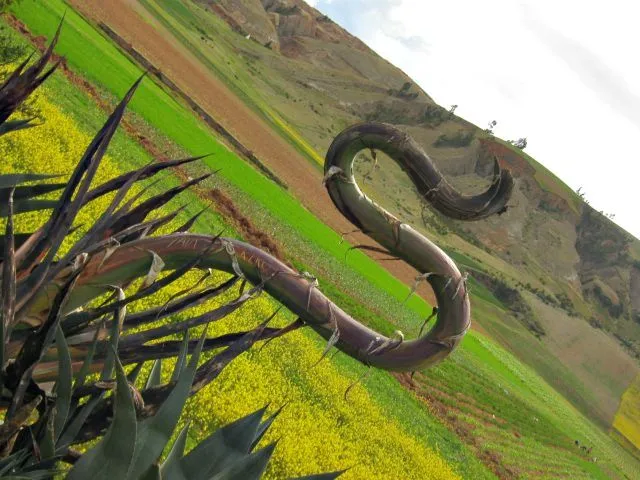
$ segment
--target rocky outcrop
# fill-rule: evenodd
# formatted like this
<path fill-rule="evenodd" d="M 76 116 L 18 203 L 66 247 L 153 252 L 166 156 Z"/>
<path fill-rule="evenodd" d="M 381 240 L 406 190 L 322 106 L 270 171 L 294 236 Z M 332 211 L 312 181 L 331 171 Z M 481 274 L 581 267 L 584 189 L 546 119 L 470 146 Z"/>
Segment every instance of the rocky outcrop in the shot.
<path fill-rule="evenodd" d="M 235 30 L 264 45 L 285 55 L 298 54 L 291 46 L 291 41 L 300 37 L 312 38 L 322 41 L 347 45 L 352 48 L 375 55 L 363 42 L 352 36 L 326 16 L 317 11 L 302 0 L 194 0 L 212 11 L 227 22 Z M 282 48 L 285 43 L 289 48 Z"/>
<path fill-rule="evenodd" d="M 633 295 L 638 293 L 637 269 L 631 258 L 629 248 L 632 242 L 633 238 L 600 213 L 588 205 L 584 205 L 582 215 L 576 228 L 577 234 L 576 249 L 580 256 L 579 272 L 584 292 L 596 302 L 614 318 L 624 317 L 631 318 L 636 310 L 633 305 L 639 302 Z"/>
<path fill-rule="evenodd" d="M 640 263 L 635 262 L 633 267 L 631 271 L 630 280 L 629 292 L 631 299 L 631 304 L 633 320 L 639 324 L 640 324 Z"/>
<path fill-rule="evenodd" d="M 270 19 L 276 30 L 280 39 L 284 37 L 293 37 L 302 36 L 315 38 L 318 30 L 318 23 L 312 13 L 302 8 L 298 5 L 292 2 L 287 1 L 263 0 L 263 5 L 269 14 Z"/>

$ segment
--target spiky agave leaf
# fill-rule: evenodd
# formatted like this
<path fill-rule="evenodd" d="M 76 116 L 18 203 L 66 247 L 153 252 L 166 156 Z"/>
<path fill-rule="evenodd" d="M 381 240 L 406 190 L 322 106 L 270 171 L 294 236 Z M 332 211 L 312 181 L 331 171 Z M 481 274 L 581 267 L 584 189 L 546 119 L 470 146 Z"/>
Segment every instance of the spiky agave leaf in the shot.
<path fill-rule="evenodd" d="M 161 466 L 161 473 L 169 478 L 180 480 L 204 480 L 212 478 L 259 478 L 274 448 L 267 447 L 259 456 L 252 455 L 256 445 L 276 417 L 270 417 L 267 421 L 261 422 L 267 408 L 263 408 L 219 429 L 196 446 L 188 455 L 184 456 L 184 439 L 188 426 L 181 432 L 165 462 Z M 234 477 L 228 476 L 233 473 Z"/>
<path fill-rule="evenodd" d="M 59 61 L 46 71 L 45 70 L 49 61 L 52 57 L 54 48 L 58 40 L 62 26 L 61 22 L 48 48 L 38 61 L 27 68 L 30 58 L 28 58 L 16 68 L 0 87 L 0 126 L 5 125 L 7 120 L 26 99 L 36 89 L 53 73 L 59 64 Z M 8 129 L 11 131 L 16 129 Z"/>
<path fill-rule="evenodd" d="M 67 476 L 67 480 L 82 480 L 86 479 L 107 480 L 114 478 L 125 478 L 132 464 L 139 434 L 133 397 L 123 367 L 115 358 L 117 386 L 115 392 L 114 413 L 113 422 L 103 438 L 94 448 L 85 453 L 73 467 Z"/>

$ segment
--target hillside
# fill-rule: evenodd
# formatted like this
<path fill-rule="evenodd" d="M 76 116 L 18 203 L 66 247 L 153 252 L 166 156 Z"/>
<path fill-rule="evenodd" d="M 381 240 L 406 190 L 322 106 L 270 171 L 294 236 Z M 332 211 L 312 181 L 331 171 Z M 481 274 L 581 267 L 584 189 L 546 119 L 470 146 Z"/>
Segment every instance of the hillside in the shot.
<path fill-rule="evenodd" d="M 456 224 L 444 221 L 449 232 L 499 258 L 519 272 L 510 279 L 520 281 L 522 287 L 570 314 L 578 314 L 597 328 L 603 328 L 618 339 L 636 358 L 640 358 L 640 268 L 640 243 L 586 203 L 559 179 L 523 152 L 483 131 L 439 106 L 404 74 L 303 0 L 224 1 L 214 2 L 197 0 L 200 4 L 226 21 L 233 29 L 279 54 L 250 55 L 241 41 L 234 45 L 239 54 L 251 58 L 265 70 L 263 75 L 253 77 L 253 87 L 266 97 L 283 92 L 279 101 L 269 104 L 320 153 L 324 152 L 337 127 L 360 121 L 382 121 L 402 126 L 423 145 L 442 170 L 462 186 L 476 187 L 489 174 L 494 156 L 515 174 L 518 184 L 517 192 L 507 213 L 490 221 L 473 224 Z M 382 182 L 372 183 L 371 192 L 385 202 L 398 202 L 386 187 L 385 169 L 377 170 Z M 421 224 L 417 201 L 403 201 L 406 220 L 413 224 Z M 488 267 L 488 273 L 494 275 L 501 269 Z M 399 176 L 393 179 L 401 186 L 404 179 Z M 521 280 L 521 273 L 526 273 L 526 281 Z M 453 248 L 459 240 L 449 242 Z"/>
<path fill-rule="evenodd" d="M 532 287 L 551 296 L 550 301 L 579 312 L 595 325 L 601 325 L 624 343 L 637 358 L 640 354 L 640 336 L 637 299 L 640 295 L 637 284 L 640 243 L 590 207 L 550 172 L 522 152 L 491 136 L 439 106 L 404 74 L 328 18 L 301 0 L 225 0 L 217 2 L 197 0 L 198 4 L 222 18 L 238 33 L 274 52 L 257 54 L 238 38 L 233 46 L 246 63 L 251 85 L 264 99 L 277 98 L 277 102 L 269 101 L 269 106 L 322 155 L 334 135 L 344 126 L 359 121 L 382 121 L 402 126 L 427 149 L 442 171 L 457 178 L 462 185 L 475 186 L 488 173 L 494 156 L 514 172 L 518 179 L 518 192 L 508 213 L 490 223 L 451 227 L 467 242 L 480 244 L 511 265 L 530 274 Z M 252 75 L 252 68 L 264 70 L 261 75 Z M 549 255 L 548 246 L 553 246 L 553 255 Z"/>
<path fill-rule="evenodd" d="M 337 124 L 344 125 L 360 121 L 380 121 L 402 126 L 424 146 L 443 172 L 457 178 L 462 185 L 474 186 L 489 174 L 493 156 L 501 160 L 518 177 L 518 190 L 508 213 L 488 223 L 456 225 L 451 229 L 469 243 L 480 245 L 520 271 L 526 271 L 532 278 L 530 292 L 537 288 L 552 297 L 548 300 L 570 311 L 578 311 L 594 325 L 600 325 L 621 340 L 638 359 L 640 355 L 639 263 L 640 243 L 585 203 L 559 179 L 521 151 L 491 136 L 439 106 L 408 77 L 328 18 L 301 0 L 223 0 L 218 2 L 195 0 L 226 21 L 236 31 L 280 54 L 254 58 L 267 73 L 254 80 L 254 87 L 265 96 L 279 93 L 261 81 L 278 85 L 285 92 L 284 99 L 272 106 L 321 154 L 326 149 Z M 300 122 L 310 116 L 314 124 L 306 126 Z M 417 216 L 407 214 L 413 225 L 419 223 Z M 242 41 L 235 46 L 242 53 Z"/>
<path fill-rule="evenodd" d="M 494 156 L 514 173 L 518 185 L 507 213 L 478 224 L 451 222 L 425 209 L 399 169 L 382 157 L 377 166 L 363 154 L 357 171 L 368 194 L 442 245 L 471 276 L 474 316 L 479 327 L 529 365 L 592 420 L 607 430 L 612 424 L 623 394 L 639 373 L 640 337 L 640 243 L 593 209 L 551 173 L 530 157 L 435 104 L 410 78 L 303 1 L 197 0 L 142 0 L 138 3 L 117 0 L 121 12 L 111 11 L 96 0 L 69 1 L 96 24 L 104 23 L 144 56 L 271 170 L 303 205 L 339 233 L 350 230 L 349 224 L 338 218 L 320 186 L 322 157 L 333 137 L 344 127 L 363 120 L 385 121 L 401 126 L 420 142 L 454 183 L 468 192 L 485 184 Z M 231 190 L 229 195 L 258 226 L 265 228 L 264 214 Z M 398 311 L 372 305 L 377 314 L 387 319 Z M 412 272 L 399 269 L 391 272 L 407 284 Z M 223 88 L 212 91 L 216 79 L 237 97 L 234 102 Z M 305 251 L 309 262 L 314 268 L 322 262 Z M 426 374 L 426 382 L 442 374 L 440 369 Z M 437 387 L 444 392 L 456 374 Z M 160 49 L 151 30 L 165 40 Z M 629 440 L 628 425 L 619 432 Z M 328 269 L 315 271 L 328 276 Z"/>

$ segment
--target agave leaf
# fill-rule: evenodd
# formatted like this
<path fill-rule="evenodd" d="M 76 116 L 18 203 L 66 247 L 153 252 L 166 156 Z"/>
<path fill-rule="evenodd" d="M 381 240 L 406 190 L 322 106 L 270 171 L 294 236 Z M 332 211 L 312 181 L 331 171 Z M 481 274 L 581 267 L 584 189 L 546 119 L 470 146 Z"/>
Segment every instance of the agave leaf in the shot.
<path fill-rule="evenodd" d="M 162 480 L 162 477 L 163 478 L 161 474 L 160 467 L 158 464 L 152 464 L 146 472 L 139 477 L 140 480 Z"/>
<path fill-rule="evenodd" d="M 130 211 L 133 205 L 139 200 L 147 195 L 147 193 L 151 191 L 151 189 L 160 183 L 162 179 L 157 179 L 149 184 L 144 186 L 140 191 L 127 200 L 127 201 L 119 210 L 119 216 Z"/>
<path fill-rule="evenodd" d="M 146 361 L 168 358 L 175 358 L 182 350 L 184 341 L 169 340 L 167 341 L 154 343 L 150 345 L 142 345 L 136 344 L 124 347 L 120 344 L 119 351 L 119 355 L 124 366 L 125 365 Z M 264 328 L 260 334 L 254 336 L 254 330 L 236 332 L 222 335 L 215 337 L 207 338 L 203 346 L 203 351 L 208 351 L 236 345 L 238 342 L 243 343 L 245 338 L 252 337 L 251 342 L 263 340 L 270 340 L 281 336 L 295 328 L 284 327 L 286 328 Z M 195 348 L 197 341 L 189 341 L 187 345 L 188 352 L 192 352 Z M 38 380 L 43 381 L 46 377 L 40 377 L 40 369 L 36 370 L 38 376 Z M 295 327 L 298 328 L 303 324 L 296 324 Z M 247 341 L 247 348 L 252 344 Z"/>
<path fill-rule="evenodd" d="M 221 285 L 206 289 L 184 297 L 161 306 L 126 316 L 124 329 L 126 330 L 137 327 L 176 314 L 190 308 L 201 305 L 203 303 L 214 298 L 227 291 L 237 282 L 238 277 L 233 277 Z"/>
<path fill-rule="evenodd" d="M 55 178 L 59 178 L 61 175 L 36 174 L 28 173 L 22 173 L 18 174 L 8 174 L 0 175 L 0 189 L 8 188 L 17 186 L 26 183 L 30 182 L 50 179 Z"/>
<path fill-rule="evenodd" d="M 67 426 L 67 427 L 58 441 L 57 445 L 61 447 L 65 447 L 71 444 L 76 438 L 86 421 L 97 406 L 103 399 L 104 392 L 101 392 L 88 400 L 81 408 L 71 420 Z"/>
<path fill-rule="evenodd" d="M 11 419 L 17 408 L 21 405 L 27 388 L 32 381 L 31 373 L 37 363 L 52 343 L 62 315 L 62 310 L 67 302 L 69 294 L 82 270 L 78 268 L 65 283 L 55 297 L 47 319 L 41 328 L 27 337 L 21 350 L 14 361 L 7 370 L 7 376 L 13 383 L 17 383 L 11 405 L 7 411 L 6 418 Z"/>
<path fill-rule="evenodd" d="M 8 201 L 9 195 L 12 190 L 14 191 L 13 196 L 15 200 L 32 198 L 41 195 L 63 189 L 66 185 L 66 183 L 56 183 L 54 184 L 40 184 L 25 186 L 21 186 L 4 188 L 0 188 L 0 202 L 5 203 Z"/>
<path fill-rule="evenodd" d="M 239 479 L 248 480 L 259 480 L 262 476 L 271 457 L 275 448 L 276 444 L 274 443 L 259 451 L 238 459 L 230 466 L 210 477 L 211 480 L 235 480 Z"/>
<path fill-rule="evenodd" d="M 185 273 L 197 266 L 202 259 L 210 250 L 206 248 L 201 254 L 177 268 L 145 289 L 135 293 L 123 300 L 88 311 L 68 314 L 63 323 L 63 328 L 66 333 L 82 328 L 90 321 L 127 304 L 140 299 L 144 298 L 153 294 L 183 277 Z M 70 308 L 76 308 L 85 304 L 88 296 L 80 295 L 72 295 L 69 302 Z M 221 294 L 233 285 L 233 282 L 229 281 L 219 288 Z M 218 236 L 212 239 L 211 245 L 213 245 Z"/>
<path fill-rule="evenodd" d="M 137 380 L 138 377 L 142 370 L 144 364 L 145 363 L 141 362 L 137 364 L 136 365 L 127 376 L 127 379 L 129 383 L 133 385 Z"/>
<path fill-rule="evenodd" d="M 145 389 L 147 389 L 161 385 L 161 374 L 162 366 L 161 359 L 157 359 L 154 363 L 148 379 L 145 385 Z"/>
<path fill-rule="evenodd" d="M 24 70 L 31 60 L 34 54 L 35 53 L 30 53 L 25 60 L 18 65 L 4 82 L 0 87 L 0 92 L 5 93 L 4 90 L 8 89 L 15 80 L 21 75 L 22 75 Z"/>
<path fill-rule="evenodd" d="M 94 355 L 95 355 L 100 335 L 101 327 L 98 327 L 95 332 L 92 343 L 87 353 L 80 370 L 77 375 L 74 385 L 74 389 L 77 389 L 83 385 L 84 385 L 87 375 L 93 362 Z"/>
<path fill-rule="evenodd" d="M 182 374 L 168 397 L 164 402 L 155 415 L 143 421 L 139 428 L 132 465 L 126 477 L 128 479 L 135 480 L 157 461 L 173 432 L 189 394 L 206 334 L 205 329 L 187 367 Z"/>
<path fill-rule="evenodd" d="M 25 69 L 31 58 L 30 56 L 21 64 L 14 71 L 5 81 L 0 88 L 0 124 L 3 124 L 19 105 L 54 72 L 60 62 L 59 60 L 54 66 L 42 74 L 53 53 L 53 49 L 58 40 L 62 24 L 61 22 L 48 48 L 36 63 L 25 70 Z"/>
<path fill-rule="evenodd" d="M 262 339 L 266 340 L 262 346 L 261 345 L 260 351 L 266 347 L 270 342 L 290 332 L 306 326 L 305 322 L 299 317 L 296 320 L 290 323 L 286 326 L 281 328 L 265 328 L 264 333 L 259 339 L 262 340 Z"/>
<path fill-rule="evenodd" d="M 48 250 L 45 266 L 52 261 L 62 241 L 67 234 L 78 212 L 82 206 L 87 192 L 108 145 L 116 130 L 127 106 L 143 77 L 139 78 L 130 89 L 107 120 L 101 129 L 91 142 L 73 173 L 65 189 L 59 199 L 53 214 L 45 226 L 48 235 L 43 236 L 31 250 L 24 260 L 27 266 L 32 265 L 41 254 Z"/>
<path fill-rule="evenodd" d="M 250 297 L 254 293 L 261 290 L 262 286 L 258 285 L 242 297 L 196 317 L 180 322 L 171 323 L 123 337 L 122 342 L 123 347 L 129 348 L 134 345 L 142 345 L 152 340 L 165 337 L 169 335 L 179 333 L 191 328 L 216 321 L 227 316 L 241 307 Z"/>
<path fill-rule="evenodd" d="M 26 242 L 33 234 L 31 233 L 14 233 L 13 236 L 14 246 L 15 251 Z M 7 239 L 4 235 L 0 239 L 0 262 L 6 257 L 4 252 L 6 248 Z"/>
<path fill-rule="evenodd" d="M 115 393 L 113 420 L 103 439 L 92 449 L 83 455 L 74 465 L 67 476 L 67 480 L 108 480 L 125 478 L 132 463 L 137 436 L 137 427 L 136 412 L 132 396 L 124 370 L 118 359 L 115 351 L 112 351 L 115 360 L 116 378 L 117 385 Z"/>
<path fill-rule="evenodd" d="M 119 189 L 133 177 L 137 177 L 138 181 L 151 177 L 165 169 L 179 166 L 205 158 L 207 155 L 175 160 L 151 163 L 134 171 L 128 172 L 106 182 L 90 191 L 85 198 L 85 202 L 89 202 L 106 194 Z"/>
<path fill-rule="evenodd" d="M 54 200 L 28 199 L 18 200 L 14 201 L 14 214 L 19 214 L 34 211 L 38 211 L 52 209 L 57 206 L 58 202 Z M 9 213 L 6 204 L 0 204 L 0 217 L 7 217 Z"/>
<path fill-rule="evenodd" d="M 22 449 L 4 458 L 0 459 L 0 478 L 5 478 L 5 474 L 9 472 L 15 468 L 22 463 L 28 457 L 29 453 L 24 449 Z"/>
<path fill-rule="evenodd" d="M 110 342 L 112 349 L 107 354 L 100 377 L 101 381 L 110 380 L 114 364 L 119 342 L 122 323 L 126 314 L 126 306 L 123 306 L 114 308 L 114 318 L 111 324 L 110 335 Z M 115 287 L 117 291 L 117 297 L 120 303 L 125 297 L 123 289 L 119 287 Z"/>
<path fill-rule="evenodd" d="M 118 189 L 109 206 L 103 213 L 101 219 L 97 222 L 94 230 L 98 232 L 103 231 L 103 226 L 115 220 L 112 216 L 116 210 L 121 204 L 125 197 L 133 186 L 139 179 L 142 170 L 133 171 L 132 173 L 124 184 Z M 121 211 L 127 211 L 130 204 L 135 200 L 131 200 L 122 207 Z M 138 195 L 134 195 L 135 198 Z"/>
<path fill-rule="evenodd" d="M 42 426 L 44 430 L 41 435 L 41 439 L 39 445 L 40 455 L 42 459 L 49 459 L 54 457 L 56 453 L 54 435 L 55 410 L 49 412 L 49 414 L 46 419 L 46 424 Z"/>
<path fill-rule="evenodd" d="M 259 425 L 254 436 L 254 438 L 250 447 L 250 451 L 253 451 L 276 419 L 282 411 L 284 409 L 284 405 L 271 415 L 263 422 Z"/>
<path fill-rule="evenodd" d="M 241 337 L 222 352 L 216 355 L 203 364 L 196 373 L 192 388 L 192 393 L 195 393 L 216 378 L 223 369 L 234 359 L 249 349 L 263 334 L 269 319 Z"/>
<path fill-rule="evenodd" d="M 168 190 L 145 201 L 127 213 L 119 217 L 113 224 L 111 228 L 115 231 L 119 231 L 128 226 L 139 223 L 145 220 L 149 213 L 163 206 L 176 196 L 192 186 L 198 184 L 211 176 L 211 174 L 207 174 Z"/>
<path fill-rule="evenodd" d="M 170 213 L 159 218 L 154 221 L 146 233 L 147 236 L 153 235 L 155 233 L 160 230 L 160 228 L 166 225 L 171 222 L 176 218 L 186 209 L 186 205 L 184 205 L 174 210 Z"/>
<path fill-rule="evenodd" d="M 265 407 L 219 429 L 199 444 L 186 456 L 180 460 L 180 468 L 185 478 L 192 480 L 203 480 L 211 478 L 214 473 L 221 471 L 233 465 L 236 460 L 246 457 L 250 452 L 253 443 L 258 432 Z"/>
<path fill-rule="evenodd" d="M 39 396 L 30 402 L 22 406 L 11 419 L 0 425 L 0 445 L 3 445 L 11 439 L 24 425 L 28 421 L 30 416 L 41 402 L 43 397 Z"/>
<path fill-rule="evenodd" d="M 32 123 L 35 118 L 29 118 L 31 119 L 17 120 L 7 121 L 1 124 L 0 125 L 0 136 L 12 132 L 33 127 L 36 126 Z"/>
<path fill-rule="evenodd" d="M 257 437 L 263 433 L 260 428 L 262 424 L 262 419 L 266 411 L 267 406 L 260 409 L 234 422 L 226 427 L 223 436 L 226 446 L 247 454 L 250 453 Z"/>
<path fill-rule="evenodd" d="M 105 234 L 106 227 L 113 218 L 113 213 L 122 201 L 138 177 L 136 176 L 134 171 L 134 175 L 129 178 L 125 184 L 120 187 L 107 208 L 97 220 L 93 224 L 89 230 L 70 250 L 61 261 L 64 264 L 74 257 L 80 252 L 85 252 L 90 249 L 90 245 L 94 244 L 100 240 Z M 102 261 L 106 261 L 110 253 L 113 253 L 113 249 L 107 248 Z M 119 244 L 116 240 L 116 245 L 119 246 Z"/>
<path fill-rule="evenodd" d="M 20 474 L 9 476 L 3 476 L 2 479 L 5 480 L 46 480 L 50 479 L 55 472 L 53 472 L 50 470 L 34 470 L 36 471 L 22 472 Z"/>
<path fill-rule="evenodd" d="M 70 411 L 73 374 L 70 355 L 66 340 L 59 324 L 56 333 L 56 342 L 59 366 L 58 369 L 58 378 L 56 384 L 56 401 L 55 405 L 56 413 L 54 425 L 54 439 L 57 440 L 60 436 Z"/>
<path fill-rule="evenodd" d="M 161 477 L 173 480 L 189 480 L 183 473 L 180 467 L 180 461 L 183 457 L 190 425 L 188 422 L 180 432 L 166 458 L 160 468 Z"/>
<path fill-rule="evenodd" d="M 184 369 L 186 362 L 189 344 L 189 329 L 184 332 L 183 340 L 179 351 L 171 378 L 171 383 L 175 382 L 178 380 Z"/>
<path fill-rule="evenodd" d="M 205 207 L 202 209 L 194 215 L 189 219 L 182 225 L 175 230 L 174 233 L 179 232 L 188 232 L 192 227 L 200 216 L 206 211 L 207 211 L 209 207 Z"/>
<path fill-rule="evenodd" d="M 5 242 L 3 254 L 2 275 L 2 281 L 0 287 L 0 292 L 2 296 L 2 310 L 0 314 L 0 371 L 4 370 L 5 360 L 5 348 L 7 341 L 10 337 L 9 330 L 14 320 L 15 307 L 16 283 L 15 246 L 13 219 L 13 198 L 14 190 L 12 188 L 8 195 L 7 202 L 8 216 L 4 238 Z"/>

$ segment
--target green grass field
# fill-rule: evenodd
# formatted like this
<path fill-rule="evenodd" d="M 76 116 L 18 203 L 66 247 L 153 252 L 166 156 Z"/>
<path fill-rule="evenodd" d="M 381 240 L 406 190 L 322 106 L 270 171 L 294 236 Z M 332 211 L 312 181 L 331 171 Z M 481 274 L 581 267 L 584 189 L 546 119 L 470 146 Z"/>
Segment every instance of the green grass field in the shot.
<path fill-rule="evenodd" d="M 638 463 L 551 387 L 535 372 L 494 342 L 472 331 L 448 361 L 416 377 L 419 388 L 417 397 L 402 388 L 393 377 L 384 372 L 373 371 L 363 384 L 390 417 L 397 419 L 407 433 L 434 447 L 464 478 L 479 478 L 492 476 L 476 457 L 483 457 L 484 451 L 498 452 L 502 463 L 525 478 L 532 476 L 564 476 L 588 478 L 632 477 L 639 467 Z M 347 310 L 362 312 L 375 327 L 387 330 L 397 328 L 384 318 L 397 318 L 396 324 L 411 333 L 419 327 L 419 318 L 427 312 L 427 305 L 414 297 L 409 304 L 410 311 L 401 305 L 409 290 L 364 255 L 353 251 L 345 265 L 344 254 L 349 245 L 339 245 L 339 236 L 318 221 L 287 193 L 220 146 L 209 131 L 186 109 L 150 80 L 146 80 L 132 103 L 132 110 L 158 137 L 173 143 L 177 149 L 190 154 L 213 153 L 206 166 L 213 169 L 222 168 L 220 185 L 236 192 L 248 214 L 253 217 L 263 208 L 268 214 L 263 223 L 273 226 L 277 237 L 292 239 L 291 259 L 300 267 L 309 268 L 309 259 L 316 255 L 318 264 L 322 263 L 321 285 L 331 294 L 332 290 L 340 304 L 347 303 Z M 68 11 L 58 51 L 67 57 L 69 65 L 111 96 L 121 95 L 140 73 L 139 69 L 90 25 L 72 11 Z M 88 131 L 95 131 L 105 115 L 85 96 L 57 74 L 49 85 L 61 107 Z M 41 2 L 22 0 L 15 12 L 35 34 L 50 35 L 66 7 L 62 1 Z M 421 398 L 424 392 L 447 406 L 450 415 L 469 425 L 481 446 L 467 445 L 432 414 Z M 503 307 L 492 294 L 474 284 L 474 311 L 485 322 L 493 322 L 496 333 L 525 335 L 520 327 L 502 325 L 494 309 Z M 149 155 L 125 134 L 116 136 L 112 155 L 124 164 L 137 165 L 149 160 Z M 355 380 L 365 368 L 339 354 L 333 361 L 344 374 Z M 592 445 L 599 460 L 595 464 L 573 449 L 573 439 Z M 199 231 L 211 233 L 224 225 L 219 217 L 211 212 L 198 226 Z M 201 200 L 195 195 L 186 198 L 191 213 L 202 206 Z M 161 188 L 174 183 L 177 179 L 167 176 Z M 342 285 L 349 285 L 346 293 L 340 292 Z"/>
<path fill-rule="evenodd" d="M 454 417 L 453 425 L 470 430 L 477 454 L 498 458 L 502 465 L 524 478 L 535 476 L 582 478 L 609 478 L 627 475 L 632 479 L 637 460 L 615 443 L 605 431 L 597 427 L 565 398 L 541 378 L 539 374 L 492 341 L 480 335 L 472 334 L 466 337 L 461 348 L 446 362 L 417 376 L 419 391 L 445 405 L 448 417 Z M 477 299 L 474 303 L 475 317 L 489 317 L 496 309 L 490 303 Z M 594 447 L 588 456 L 574 445 L 576 439 L 581 444 Z M 511 335 L 521 329 L 512 327 Z M 526 338 L 520 333 L 519 339 Z"/>

